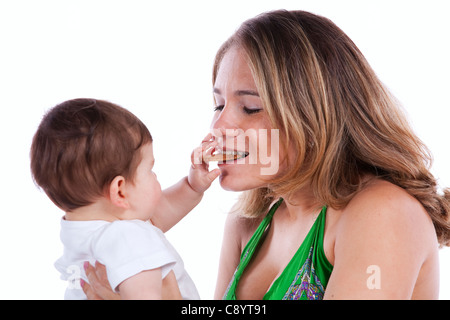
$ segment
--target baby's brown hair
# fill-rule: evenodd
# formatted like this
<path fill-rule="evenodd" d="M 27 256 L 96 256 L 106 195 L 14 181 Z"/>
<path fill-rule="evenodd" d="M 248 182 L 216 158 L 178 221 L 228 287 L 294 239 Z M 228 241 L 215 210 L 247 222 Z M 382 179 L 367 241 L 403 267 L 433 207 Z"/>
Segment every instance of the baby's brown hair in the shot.
<path fill-rule="evenodd" d="M 98 198 L 106 195 L 105 191 L 116 176 L 120 175 L 132 182 L 142 156 L 140 150 L 142 146 L 153 141 L 149 130 L 137 117 L 127 110 L 110 102 L 92 99 L 76 99 L 66 101 L 52 108 L 43 118 L 33 139 L 30 153 L 31 161 L 31 170 L 35 183 L 42 188 L 51 200 L 60 208 L 65 211 L 71 211 L 77 208 L 91 204 Z"/>

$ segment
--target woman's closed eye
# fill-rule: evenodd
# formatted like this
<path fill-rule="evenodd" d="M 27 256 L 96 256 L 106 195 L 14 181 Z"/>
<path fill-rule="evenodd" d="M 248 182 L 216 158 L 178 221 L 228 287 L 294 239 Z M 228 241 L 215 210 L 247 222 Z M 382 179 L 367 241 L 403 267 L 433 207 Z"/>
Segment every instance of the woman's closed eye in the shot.
<path fill-rule="evenodd" d="M 242 109 L 244 113 L 249 115 L 258 113 L 263 110 L 262 109 L 262 108 L 253 107 L 255 108 L 253 108 L 244 106 Z M 222 111 L 224 109 L 224 105 L 219 105 L 215 107 L 214 108 L 214 112 L 218 111 Z"/>
<path fill-rule="evenodd" d="M 263 110 L 261 109 L 263 108 L 251 108 L 244 106 L 243 109 L 245 113 L 250 115 L 253 114 L 257 113 Z"/>
<path fill-rule="evenodd" d="M 218 105 L 220 106 L 215 106 L 214 108 L 214 112 L 218 111 L 222 111 L 224 107 L 224 105 Z"/>

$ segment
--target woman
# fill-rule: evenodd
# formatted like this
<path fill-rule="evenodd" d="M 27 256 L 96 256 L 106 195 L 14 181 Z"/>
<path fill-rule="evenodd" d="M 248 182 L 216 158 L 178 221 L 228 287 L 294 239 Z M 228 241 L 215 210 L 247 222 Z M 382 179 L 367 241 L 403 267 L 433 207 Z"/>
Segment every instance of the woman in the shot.
<path fill-rule="evenodd" d="M 248 145 L 257 145 L 255 150 L 246 150 L 248 158 L 221 165 L 221 185 L 224 189 L 244 192 L 226 223 L 215 298 L 233 299 L 436 299 L 439 291 L 438 245 L 450 245 L 450 190 L 445 190 L 443 196 L 437 193 L 436 181 L 429 171 L 431 159 L 425 146 L 414 134 L 399 109 L 395 100 L 381 83 L 357 47 L 340 29 L 327 19 L 302 11 L 276 11 L 263 14 L 244 23 L 221 48 L 216 57 L 213 74 L 214 95 L 216 104 L 212 129 L 227 150 L 233 147 L 238 136 L 246 132 L 277 132 L 280 144 L 270 148 L 271 154 L 278 154 L 277 172 L 262 174 L 267 164 L 255 158 L 256 151 L 274 145 L 270 134 L 264 143 L 251 134 L 247 136 Z M 92 283 L 99 285 L 91 268 Z"/>

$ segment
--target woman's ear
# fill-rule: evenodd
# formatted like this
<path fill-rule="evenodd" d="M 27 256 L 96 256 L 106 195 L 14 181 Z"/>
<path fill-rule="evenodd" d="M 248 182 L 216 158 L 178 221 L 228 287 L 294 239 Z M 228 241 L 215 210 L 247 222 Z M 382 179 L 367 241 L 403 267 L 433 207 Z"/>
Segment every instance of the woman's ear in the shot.
<path fill-rule="evenodd" d="M 122 176 L 116 176 L 111 183 L 109 189 L 109 194 L 111 202 L 116 206 L 125 209 L 129 209 L 129 203 L 126 194 L 126 182 L 124 177 Z"/>

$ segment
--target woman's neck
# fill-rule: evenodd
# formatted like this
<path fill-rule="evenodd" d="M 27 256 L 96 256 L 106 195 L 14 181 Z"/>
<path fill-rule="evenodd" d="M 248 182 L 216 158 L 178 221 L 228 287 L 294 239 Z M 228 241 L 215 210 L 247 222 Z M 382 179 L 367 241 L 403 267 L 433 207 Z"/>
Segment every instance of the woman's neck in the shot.
<path fill-rule="evenodd" d="M 314 197 L 312 191 L 308 190 L 300 190 L 288 196 L 283 197 L 287 212 L 290 219 L 295 220 L 300 217 L 304 216 L 308 216 L 316 214 L 320 210 L 323 205 Z"/>

